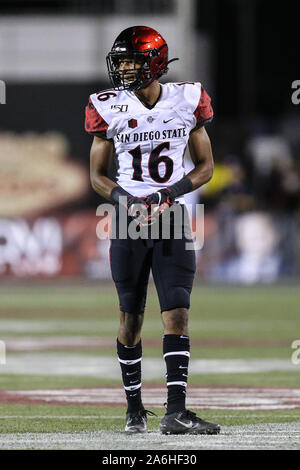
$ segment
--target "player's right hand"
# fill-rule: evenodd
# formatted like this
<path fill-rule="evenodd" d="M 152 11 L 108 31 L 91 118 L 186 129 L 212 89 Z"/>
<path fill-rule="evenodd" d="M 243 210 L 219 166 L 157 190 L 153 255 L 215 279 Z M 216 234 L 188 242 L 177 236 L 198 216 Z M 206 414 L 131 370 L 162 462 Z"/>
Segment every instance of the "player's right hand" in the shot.
<path fill-rule="evenodd" d="M 146 204 L 144 199 L 142 198 L 132 196 L 132 197 L 127 200 L 127 209 L 129 216 L 135 219 L 139 217 L 147 214 L 148 205 Z"/>
<path fill-rule="evenodd" d="M 146 204 L 149 206 L 153 205 L 157 206 L 159 215 L 161 213 L 174 203 L 175 198 L 173 194 L 171 189 L 167 188 L 164 188 L 160 190 L 147 196 L 145 199 Z"/>
<path fill-rule="evenodd" d="M 158 213 L 158 207 L 154 207 L 150 204 L 147 203 L 147 197 L 133 197 L 128 200 L 127 205 L 128 214 L 134 219 L 137 224 L 145 227 L 153 224 L 157 221 Z"/>

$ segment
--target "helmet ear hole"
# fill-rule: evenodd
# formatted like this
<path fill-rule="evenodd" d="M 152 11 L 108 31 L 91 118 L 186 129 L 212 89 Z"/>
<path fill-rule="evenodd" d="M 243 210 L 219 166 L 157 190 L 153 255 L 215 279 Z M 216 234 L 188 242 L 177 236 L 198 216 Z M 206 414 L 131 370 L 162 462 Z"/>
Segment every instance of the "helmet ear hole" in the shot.
<path fill-rule="evenodd" d="M 150 66 L 150 71 L 153 78 L 158 78 L 162 75 L 167 71 L 167 64 L 163 57 L 157 56 L 151 61 Z"/>
<path fill-rule="evenodd" d="M 150 70 L 152 74 L 152 75 L 156 73 L 161 67 L 163 64 L 163 60 L 159 57 L 155 57 L 150 63 Z"/>

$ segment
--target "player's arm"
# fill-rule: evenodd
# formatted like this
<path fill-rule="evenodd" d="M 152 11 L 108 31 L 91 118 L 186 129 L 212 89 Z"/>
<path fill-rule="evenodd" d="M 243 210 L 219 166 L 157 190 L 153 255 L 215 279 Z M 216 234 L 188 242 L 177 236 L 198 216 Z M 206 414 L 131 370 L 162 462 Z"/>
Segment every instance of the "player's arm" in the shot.
<path fill-rule="evenodd" d="M 195 165 L 194 169 L 177 182 L 170 186 L 160 190 L 148 196 L 146 200 L 147 204 L 162 204 L 162 210 L 173 203 L 176 197 L 177 197 L 190 192 L 198 188 L 209 181 L 213 174 L 214 164 L 210 140 L 204 126 L 197 127 L 190 133 L 189 142 L 189 148 L 192 160 Z"/>
<path fill-rule="evenodd" d="M 123 204 L 128 210 L 136 202 L 136 199 L 108 177 L 108 172 L 114 148 L 113 147 L 113 141 L 108 136 L 108 131 L 109 125 L 95 107 L 90 96 L 88 104 L 85 109 L 85 130 L 94 137 L 90 155 L 90 176 L 92 187 L 98 194 L 111 201 L 117 204 Z M 141 199 L 137 202 L 140 203 Z"/>
<path fill-rule="evenodd" d="M 196 129 L 190 133 L 188 144 L 191 158 L 195 166 L 196 167 L 185 176 L 190 179 L 192 183 L 192 191 L 198 188 L 209 181 L 212 177 L 214 168 L 214 164 L 212 151 L 210 139 L 208 135 L 204 126 L 200 127 L 201 128 Z"/>
<path fill-rule="evenodd" d="M 111 193 L 113 189 L 118 185 L 107 176 L 108 172 L 111 162 L 114 148 L 113 147 L 113 141 L 105 139 L 95 136 L 91 147 L 90 156 L 90 176 L 91 184 L 93 188 L 98 194 L 107 199 L 111 201 Z"/>
<path fill-rule="evenodd" d="M 201 85 L 201 92 L 198 104 L 194 111 L 195 123 L 195 127 L 190 133 L 188 144 L 192 160 L 195 165 L 194 169 L 180 180 L 172 185 L 148 196 L 146 202 L 152 204 L 163 204 L 163 209 L 167 205 L 171 205 L 176 198 L 192 191 L 198 188 L 209 181 L 212 177 L 214 168 L 212 151 L 209 137 L 206 132 L 204 125 L 213 120 L 213 111 L 210 98 L 203 87 Z"/>
<path fill-rule="evenodd" d="M 132 217 L 136 217 L 139 213 L 139 209 L 144 207 L 144 201 L 139 198 L 133 196 L 112 180 L 107 176 L 111 161 L 114 149 L 112 141 L 95 136 L 91 147 L 90 156 L 90 178 L 93 189 L 100 195 L 116 204 L 121 204 L 126 207 Z M 135 207 L 138 205 L 138 209 Z"/>

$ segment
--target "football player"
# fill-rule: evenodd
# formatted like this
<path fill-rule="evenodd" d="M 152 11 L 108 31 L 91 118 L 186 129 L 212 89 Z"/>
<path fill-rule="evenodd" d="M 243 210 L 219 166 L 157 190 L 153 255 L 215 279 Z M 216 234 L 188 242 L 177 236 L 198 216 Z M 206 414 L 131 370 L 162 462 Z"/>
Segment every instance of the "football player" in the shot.
<path fill-rule="evenodd" d="M 108 72 L 112 85 L 111 89 L 95 93 L 90 96 L 86 111 L 85 130 L 94 137 L 90 156 L 91 184 L 95 191 L 115 205 L 117 226 L 120 212 L 126 209 L 127 225 L 136 218 L 138 227 L 147 226 L 162 218 L 164 211 L 177 207 L 184 214 L 186 210 L 184 196 L 209 181 L 213 173 L 213 159 L 210 141 L 204 126 L 213 119 L 213 112 L 208 94 L 200 83 L 187 82 L 161 84 L 158 79 L 168 71 L 168 64 L 176 59 L 168 60 L 168 45 L 161 35 L 151 27 L 135 26 L 123 30 L 116 39 L 107 57 Z M 111 239 L 110 257 L 112 276 L 118 293 L 120 305 L 120 326 L 117 339 L 117 353 L 128 404 L 125 429 L 129 433 L 146 432 L 148 411 L 143 407 L 141 392 L 142 328 L 146 299 L 149 274 L 151 269 L 159 300 L 164 331 L 163 342 L 163 355 L 166 363 L 167 393 L 166 413 L 160 424 L 162 434 L 217 434 L 220 430 L 219 425 L 204 421 L 186 408 L 185 404 L 190 350 L 188 327 L 188 313 L 190 305 L 190 297 L 195 271 L 195 254 L 193 250 L 186 250 L 187 233 L 182 230 L 182 237 L 159 237 L 151 240 L 126 238 L 117 235 Z M 182 161 L 187 144 L 194 164 L 195 168 L 186 175 Z M 118 168 L 117 183 L 107 176 L 113 152 L 117 160 Z M 175 223 L 170 216 L 170 224 Z"/>

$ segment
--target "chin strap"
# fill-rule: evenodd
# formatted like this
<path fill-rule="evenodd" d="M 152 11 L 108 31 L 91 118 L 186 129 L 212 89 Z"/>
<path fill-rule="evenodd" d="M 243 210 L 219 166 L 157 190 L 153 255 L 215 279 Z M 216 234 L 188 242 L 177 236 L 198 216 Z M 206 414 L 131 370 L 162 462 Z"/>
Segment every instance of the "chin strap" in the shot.
<path fill-rule="evenodd" d="M 174 58 L 170 60 L 169 60 L 166 65 L 168 65 L 172 62 L 177 61 L 175 60 L 179 60 L 179 58 Z"/>

